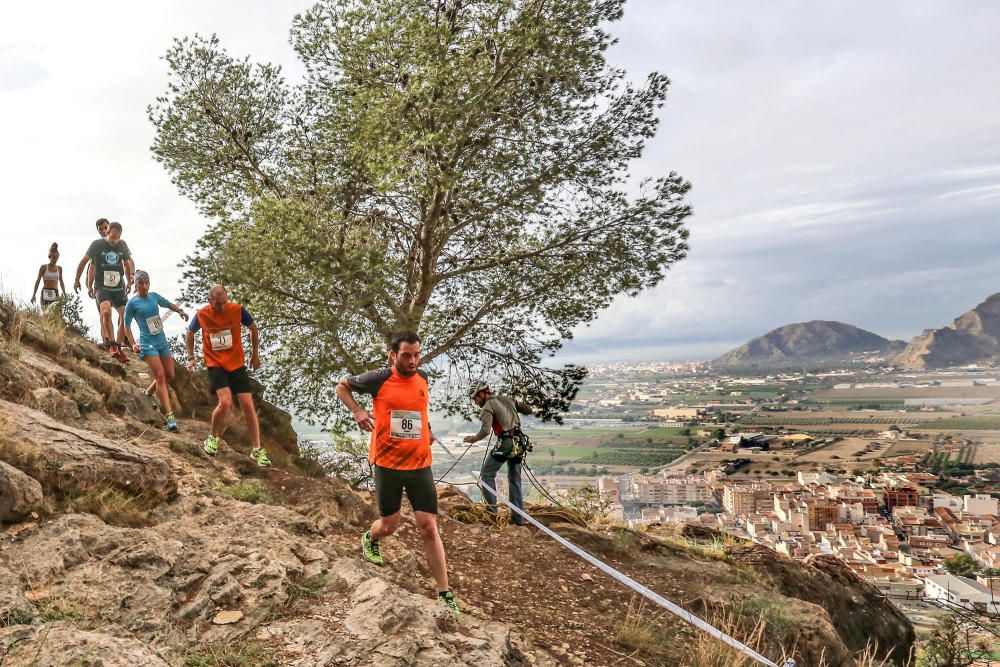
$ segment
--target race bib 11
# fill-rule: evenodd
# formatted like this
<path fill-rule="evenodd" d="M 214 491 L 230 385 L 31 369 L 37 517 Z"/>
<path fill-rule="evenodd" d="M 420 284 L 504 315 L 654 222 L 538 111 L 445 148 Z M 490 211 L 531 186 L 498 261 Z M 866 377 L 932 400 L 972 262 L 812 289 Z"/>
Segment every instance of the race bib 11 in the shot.
<path fill-rule="evenodd" d="M 122 277 L 120 273 L 115 271 L 104 271 L 104 279 L 103 283 L 105 288 L 116 288 L 120 286 Z"/>
<path fill-rule="evenodd" d="M 150 335 L 157 335 L 163 331 L 162 319 L 158 316 L 154 316 L 152 317 L 146 318 L 147 325 Z"/>
<path fill-rule="evenodd" d="M 392 410 L 390 414 L 390 434 L 392 438 L 407 439 L 420 439 L 422 431 L 422 420 L 421 413 L 417 411 Z"/>
<path fill-rule="evenodd" d="M 213 332 L 209 334 L 209 345 L 212 350 L 227 350 L 233 348 L 233 334 L 231 329 L 221 330 L 222 331 Z"/>

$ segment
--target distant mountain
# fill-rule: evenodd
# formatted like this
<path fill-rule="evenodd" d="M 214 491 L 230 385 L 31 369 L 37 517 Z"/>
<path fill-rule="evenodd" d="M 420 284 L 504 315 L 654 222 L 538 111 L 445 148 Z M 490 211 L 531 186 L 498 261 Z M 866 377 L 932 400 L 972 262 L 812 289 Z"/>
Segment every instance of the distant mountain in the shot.
<path fill-rule="evenodd" d="M 801 363 L 836 362 L 847 361 L 854 355 L 867 352 L 890 356 L 898 353 L 906 344 L 901 341 L 891 341 L 876 334 L 845 323 L 830 321 L 811 321 L 785 325 L 753 340 L 715 359 L 712 364 L 718 366 L 767 368 Z"/>
<path fill-rule="evenodd" d="M 894 364 L 911 369 L 924 369 L 973 364 L 988 364 L 1000 362 L 1000 292 L 989 297 L 985 301 L 956 319 L 948 327 L 926 331 L 912 340 L 902 353 L 893 359 Z"/>

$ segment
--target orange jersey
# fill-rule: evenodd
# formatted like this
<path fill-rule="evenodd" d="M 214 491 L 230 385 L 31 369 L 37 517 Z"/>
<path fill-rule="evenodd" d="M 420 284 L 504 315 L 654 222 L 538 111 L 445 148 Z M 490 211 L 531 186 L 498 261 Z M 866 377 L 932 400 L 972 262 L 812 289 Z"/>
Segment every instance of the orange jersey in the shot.
<path fill-rule="evenodd" d="M 431 465 L 431 430 L 428 413 L 429 405 L 429 387 L 426 374 L 421 370 L 411 377 L 401 376 L 394 368 L 384 368 L 347 379 L 352 391 L 367 393 L 373 396 L 373 411 L 375 425 L 369 451 L 369 462 L 382 467 L 403 470 L 421 469 Z"/>
<path fill-rule="evenodd" d="M 240 304 L 228 302 L 223 306 L 223 314 L 217 314 L 210 303 L 198 311 L 196 317 L 202 331 L 202 348 L 206 367 L 220 367 L 228 371 L 233 371 L 245 366 L 244 350 L 242 342 L 241 323 L 243 309 Z"/>

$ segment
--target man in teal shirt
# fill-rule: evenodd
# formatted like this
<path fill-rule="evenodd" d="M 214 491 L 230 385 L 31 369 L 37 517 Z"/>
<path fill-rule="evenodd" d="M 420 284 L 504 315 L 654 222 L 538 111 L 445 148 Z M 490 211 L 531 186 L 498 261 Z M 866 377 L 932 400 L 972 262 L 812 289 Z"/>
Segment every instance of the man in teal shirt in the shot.
<path fill-rule="evenodd" d="M 163 307 L 180 314 L 183 320 L 188 320 L 187 313 L 160 295 L 149 291 L 150 281 L 148 273 L 138 270 L 135 274 L 136 295 L 129 300 L 124 311 L 124 326 L 131 336 L 131 322 L 136 319 L 140 332 L 139 343 L 133 346 L 133 350 L 147 364 L 154 379 L 153 383 L 160 407 L 164 412 L 168 431 L 178 431 L 178 426 L 170 404 L 168 384 L 174 377 L 174 361 L 170 352 L 169 344 L 164 333 L 159 308 Z"/>
<path fill-rule="evenodd" d="M 124 363 L 128 360 L 121 347 L 127 330 L 123 323 L 123 313 L 128 294 L 132 287 L 134 266 L 128 245 L 121 240 L 122 228 L 120 223 L 114 222 L 109 225 L 107 237 L 95 240 L 88 249 L 85 258 L 91 261 L 95 270 L 94 285 L 88 285 L 89 293 L 97 299 L 101 317 L 102 338 L 112 356 Z M 118 312 L 118 333 L 115 337 L 112 315 L 112 308 Z M 82 266 L 78 268 L 76 283 L 78 283 Z"/>

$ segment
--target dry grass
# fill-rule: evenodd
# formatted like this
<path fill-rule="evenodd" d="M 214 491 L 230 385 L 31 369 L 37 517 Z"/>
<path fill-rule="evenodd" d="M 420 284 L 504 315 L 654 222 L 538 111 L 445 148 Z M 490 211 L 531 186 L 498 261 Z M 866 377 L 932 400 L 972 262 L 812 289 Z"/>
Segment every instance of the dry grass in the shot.
<path fill-rule="evenodd" d="M 226 485 L 218 485 L 218 490 L 236 500 L 253 504 L 279 504 L 264 484 L 257 480 L 248 480 Z"/>
<path fill-rule="evenodd" d="M 104 397 L 106 403 L 112 403 L 116 401 L 120 391 L 119 386 L 120 382 L 106 373 L 98 369 L 92 367 L 84 361 L 77 360 L 75 363 L 69 364 L 69 369 L 80 378 L 88 385 Z"/>
<path fill-rule="evenodd" d="M 67 327 L 57 308 L 50 308 L 44 311 L 30 311 L 26 314 L 27 326 L 24 334 L 36 348 L 57 356 L 63 353 L 67 339 Z"/>
<path fill-rule="evenodd" d="M 666 611 L 655 608 L 651 611 L 645 599 L 635 596 L 615 637 L 616 644 L 629 652 L 620 654 L 632 664 L 641 665 L 678 664 L 687 667 L 756 667 L 757 661 L 736 648 L 698 629 L 682 624 Z M 792 658 L 803 664 L 794 640 L 789 643 L 792 627 L 779 627 L 795 621 L 788 617 L 776 618 L 775 613 L 784 614 L 773 607 L 749 604 L 745 600 L 737 605 L 715 609 L 705 616 L 705 620 L 717 629 L 779 665 Z M 890 667 L 891 663 L 888 658 L 879 658 L 877 644 L 871 643 L 854 656 L 855 667 Z M 816 667 L 831 667 L 830 663 L 821 655 Z"/>
<path fill-rule="evenodd" d="M 27 326 L 27 320 L 22 312 L 14 310 L 10 312 L 9 319 L 4 324 L 4 329 L 0 337 L 0 363 L 10 360 L 16 360 L 20 358 L 22 352 L 23 344 L 22 340 Z"/>
<path fill-rule="evenodd" d="M 80 492 L 72 492 L 65 494 L 59 499 L 58 508 L 66 512 L 77 512 L 94 514 L 110 525 L 125 527 L 139 527 L 148 525 L 150 513 L 156 504 L 143 496 L 131 495 L 111 486 L 88 488 Z"/>
<path fill-rule="evenodd" d="M 189 648 L 184 658 L 184 667 L 279 667 L 280 663 L 274 659 L 274 651 L 257 640 L 244 639 L 237 641 L 221 641 L 216 643 L 197 645 Z"/>

